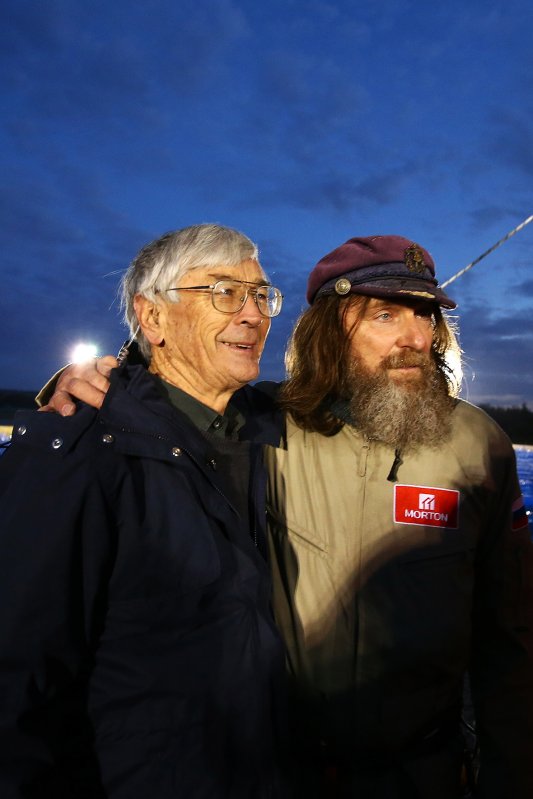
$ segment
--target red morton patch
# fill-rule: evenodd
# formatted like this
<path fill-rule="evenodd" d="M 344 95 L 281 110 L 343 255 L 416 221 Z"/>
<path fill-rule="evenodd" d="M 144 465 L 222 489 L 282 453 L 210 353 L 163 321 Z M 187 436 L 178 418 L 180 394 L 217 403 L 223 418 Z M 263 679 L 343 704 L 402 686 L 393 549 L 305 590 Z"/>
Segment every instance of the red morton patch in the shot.
<path fill-rule="evenodd" d="M 458 528 L 460 491 L 422 486 L 395 485 L 394 502 L 394 522 L 401 524 L 411 524 L 456 529 Z"/>

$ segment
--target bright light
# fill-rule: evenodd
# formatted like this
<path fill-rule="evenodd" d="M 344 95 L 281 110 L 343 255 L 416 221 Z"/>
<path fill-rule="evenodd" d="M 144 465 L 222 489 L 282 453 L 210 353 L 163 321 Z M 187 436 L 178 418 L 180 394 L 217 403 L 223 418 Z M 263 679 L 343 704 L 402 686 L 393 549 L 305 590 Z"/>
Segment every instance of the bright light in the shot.
<path fill-rule="evenodd" d="M 71 353 L 69 361 L 72 363 L 77 363 L 89 360 L 97 356 L 97 348 L 94 344 L 80 343 L 74 347 Z"/>

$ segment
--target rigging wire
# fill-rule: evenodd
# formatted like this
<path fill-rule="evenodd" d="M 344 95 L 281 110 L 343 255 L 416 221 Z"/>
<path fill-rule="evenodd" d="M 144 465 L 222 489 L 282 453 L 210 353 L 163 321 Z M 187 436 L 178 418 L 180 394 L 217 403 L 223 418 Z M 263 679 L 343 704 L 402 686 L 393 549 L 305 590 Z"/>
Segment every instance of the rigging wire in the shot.
<path fill-rule="evenodd" d="M 440 288 L 444 288 L 461 276 L 500 246 L 532 221 L 533 221 L 533 215 L 531 215 L 507 234 L 481 255 L 458 272 L 440 285 Z"/>

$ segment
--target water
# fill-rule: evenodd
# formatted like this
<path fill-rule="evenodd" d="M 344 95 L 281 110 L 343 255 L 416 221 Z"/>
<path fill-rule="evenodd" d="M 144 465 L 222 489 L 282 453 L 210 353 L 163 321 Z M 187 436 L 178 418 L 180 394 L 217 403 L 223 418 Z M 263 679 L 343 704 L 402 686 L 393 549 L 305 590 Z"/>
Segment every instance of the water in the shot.
<path fill-rule="evenodd" d="M 517 464 L 520 484 L 530 522 L 530 527 L 533 528 L 533 446 L 521 446 L 517 445 L 514 447 L 517 458 Z"/>

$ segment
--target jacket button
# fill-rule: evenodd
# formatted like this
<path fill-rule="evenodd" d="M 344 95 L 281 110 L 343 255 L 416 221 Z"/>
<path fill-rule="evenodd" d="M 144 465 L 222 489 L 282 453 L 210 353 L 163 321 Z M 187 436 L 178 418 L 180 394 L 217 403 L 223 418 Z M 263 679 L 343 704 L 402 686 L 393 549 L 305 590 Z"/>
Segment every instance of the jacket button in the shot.
<path fill-rule="evenodd" d="M 212 458 L 212 459 L 208 461 L 208 464 L 214 472 L 217 468 L 217 463 L 215 458 Z"/>
<path fill-rule="evenodd" d="M 176 447 L 174 447 L 171 452 L 174 457 L 178 457 L 181 456 L 182 453 L 180 448 Z"/>
<path fill-rule="evenodd" d="M 108 444 L 112 443 L 114 440 L 114 438 L 112 434 L 104 434 L 102 437 L 102 442 Z"/>
<path fill-rule="evenodd" d="M 26 426 L 22 425 L 18 427 L 16 431 L 17 433 L 18 434 L 22 436 L 26 434 L 27 430 Z"/>
<path fill-rule="evenodd" d="M 59 449 L 63 444 L 63 439 L 58 437 L 58 438 L 53 439 L 52 443 L 51 444 L 52 448 L 55 450 Z"/>

